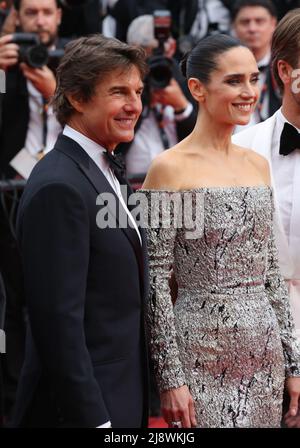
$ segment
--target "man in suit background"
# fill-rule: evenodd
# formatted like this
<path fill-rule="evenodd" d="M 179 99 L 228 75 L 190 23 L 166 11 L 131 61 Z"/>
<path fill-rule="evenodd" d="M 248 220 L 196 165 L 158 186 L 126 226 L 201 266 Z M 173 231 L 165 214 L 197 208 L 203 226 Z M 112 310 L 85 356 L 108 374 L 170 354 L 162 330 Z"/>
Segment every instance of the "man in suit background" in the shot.
<path fill-rule="evenodd" d="M 143 312 L 148 286 L 146 247 L 143 230 L 138 228 L 121 193 L 120 183 L 125 183 L 119 172 L 111 170 L 109 162 L 119 166 L 110 155 L 119 142 L 132 140 L 134 133 L 134 127 L 141 112 L 142 79 L 146 69 L 143 50 L 99 35 L 77 39 L 68 45 L 57 73 L 58 85 L 54 101 L 57 118 L 64 127 L 63 134 L 59 136 L 54 148 L 35 167 L 26 186 L 19 208 L 18 233 L 22 254 L 29 325 L 28 329 L 25 359 L 18 390 L 14 425 L 31 427 L 46 426 L 99 427 L 139 427 L 147 424 L 147 354 Z M 130 225 L 99 228 L 95 222 L 99 209 L 96 202 L 103 193 L 109 193 L 115 199 L 116 215 L 111 207 L 108 223 L 122 212 Z"/>
<path fill-rule="evenodd" d="M 269 119 L 233 136 L 234 143 L 257 151 L 269 160 L 275 195 L 275 200 L 277 219 L 277 240 L 279 251 L 280 267 L 289 287 L 291 302 L 298 338 L 300 340 L 300 207 L 299 202 L 300 180 L 300 148 L 300 143 L 297 139 L 300 128 L 300 105 L 299 82 L 300 54 L 300 8 L 291 11 L 281 20 L 275 31 L 272 42 L 272 64 L 274 75 L 283 95 L 282 107 Z M 288 124 L 295 128 L 295 135 Z M 290 136 L 289 131 L 293 132 Z"/>
<path fill-rule="evenodd" d="M 291 305 L 296 328 L 296 335 L 300 341 L 300 204 L 299 200 L 300 182 L 300 84 L 299 76 L 300 62 L 300 8 L 291 11 L 280 21 L 274 33 L 272 43 L 272 67 L 274 75 L 282 93 L 282 107 L 271 117 L 267 120 L 233 136 L 233 142 L 241 146 L 253 149 L 268 159 L 270 165 L 275 204 L 275 233 L 279 254 L 279 264 L 289 290 Z M 300 427 L 300 416 L 293 417 L 287 416 L 286 423 L 292 427 Z M 283 414 L 288 410 L 286 402 Z"/>

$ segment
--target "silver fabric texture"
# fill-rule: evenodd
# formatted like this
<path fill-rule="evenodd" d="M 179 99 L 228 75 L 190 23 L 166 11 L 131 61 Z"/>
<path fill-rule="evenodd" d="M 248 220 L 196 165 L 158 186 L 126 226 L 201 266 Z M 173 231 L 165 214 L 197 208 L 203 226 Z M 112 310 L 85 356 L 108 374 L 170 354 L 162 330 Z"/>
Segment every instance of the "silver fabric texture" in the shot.
<path fill-rule="evenodd" d="M 280 427 L 284 381 L 287 376 L 300 376 L 300 349 L 295 337 L 287 290 L 279 271 L 273 228 L 273 207 L 272 190 L 264 185 L 255 187 L 221 187 L 201 188 L 180 193 L 182 202 L 186 193 L 191 194 L 194 213 L 202 213 L 203 223 L 200 235 L 195 239 L 188 238 L 184 227 L 176 228 L 174 208 L 171 208 L 171 226 L 165 226 L 162 212 L 158 228 L 147 228 L 150 275 L 150 295 L 147 315 L 151 350 L 158 386 L 161 392 L 187 384 L 195 402 L 198 427 Z M 178 287 L 178 295 L 174 307 L 171 298 L 169 284 L 170 273 L 173 268 Z M 146 195 L 150 211 L 152 190 L 139 190 Z M 171 195 L 173 192 L 159 191 L 155 195 Z"/>

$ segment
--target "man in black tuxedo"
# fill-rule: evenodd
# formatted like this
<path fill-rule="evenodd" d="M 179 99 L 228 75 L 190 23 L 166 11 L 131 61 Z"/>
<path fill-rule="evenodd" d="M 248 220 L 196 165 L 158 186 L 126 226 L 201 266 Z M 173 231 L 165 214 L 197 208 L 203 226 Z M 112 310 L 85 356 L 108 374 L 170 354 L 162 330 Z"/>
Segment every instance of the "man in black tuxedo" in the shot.
<path fill-rule="evenodd" d="M 18 390 L 14 426 L 41 427 L 110 427 L 139 427 L 147 424 L 147 388 L 148 379 L 147 354 L 143 312 L 148 286 L 146 247 L 143 229 L 138 228 L 121 193 L 120 184 L 125 183 L 119 172 L 110 168 L 110 163 L 118 168 L 119 164 L 113 160 L 112 152 L 119 142 L 131 140 L 134 134 L 134 127 L 141 112 L 142 78 L 146 69 L 143 50 L 115 40 L 96 35 L 78 39 L 68 44 L 57 74 L 58 84 L 54 101 L 56 116 L 64 128 L 53 149 L 34 168 L 23 194 L 19 209 L 17 229 L 22 255 L 28 317 L 28 328 L 25 359 Z M 108 192 L 112 201 L 106 227 L 99 217 L 99 204 Z M 110 225 L 120 213 L 127 217 L 128 226 Z"/>

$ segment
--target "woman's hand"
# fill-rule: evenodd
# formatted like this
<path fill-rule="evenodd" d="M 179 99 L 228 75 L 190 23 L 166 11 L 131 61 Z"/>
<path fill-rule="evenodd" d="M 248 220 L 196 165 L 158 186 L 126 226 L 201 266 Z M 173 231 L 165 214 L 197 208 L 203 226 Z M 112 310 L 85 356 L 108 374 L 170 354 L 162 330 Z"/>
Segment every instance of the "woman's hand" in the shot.
<path fill-rule="evenodd" d="M 169 427 L 174 427 L 173 422 L 181 422 L 181 428 L 187 428 L 196 427 L 197 425 L 194 406 L 194 402 L 187 386 L 186 385 L 166 391 L 162 392 L 160 397 L 161 401 L 162 414 L 167 423 Z"/>
<path fill-rule="evenodd" d="M 290 427 L 300 427 L 300 377 L 289 377 L 286 382 L 286 386 L 290 399 L 289 409 L 284 419 L 287 426 Z"/>

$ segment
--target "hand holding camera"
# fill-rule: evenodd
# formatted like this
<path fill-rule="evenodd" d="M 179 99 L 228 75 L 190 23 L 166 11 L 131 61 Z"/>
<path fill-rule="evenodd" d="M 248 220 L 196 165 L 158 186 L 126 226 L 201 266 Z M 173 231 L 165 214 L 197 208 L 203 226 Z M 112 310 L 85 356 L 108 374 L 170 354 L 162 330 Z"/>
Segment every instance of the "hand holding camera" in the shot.
<path fill-rule="evenodd" d="M 63 50 L 48 50 L 46 46 L 41 43 L 37 35 L 33 33 L 17 33 L 0 37 L 0 68 L 6 70 L 14 65 L 18 63 L 20 68 L 27 79 L 31 81 L 34 86 L 43 96 L 46 99 L 50 98 L 54 93 L 56 86 L 55 76 L 51 70 L 47 67 L 47 63 L 56 61 L 63 55 Z"/>
<path fill-rule="evenodd" d="M 5 70 L 14 65 L 17 64 L 19 57 L 19 48 L 17 44 L 13 42 L 13 37 L 12 33 L 4 36 L 0 37 L 0 69 Z"/>
<path fill-rule="evenodd" d="M 161 104 L 166 106 L 169 105 L 174 108 L 175 112 L 183 110 L 188 106 L 188 102 L 179 85 L 177 81 L 173 77 L 169 84 L 165 88 L 152 90 L 151 99 L 151 104 L 152 108 L 155 104 Z"/>
<path fill-rule="evenodd" d="M 24 63 L 20 63 L 20 69 L 22 70 L 23 74 L 34 86 L 41 94 L 47 100 L 54 94 L 56 86 L 56 82 L 54 74 L 49 68 L 45 65 L 40 68 L 33 68 L 23 62 Z"/>

